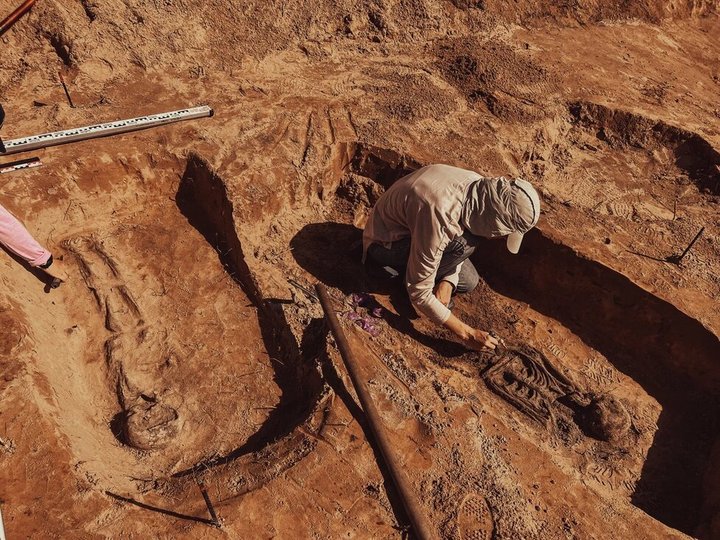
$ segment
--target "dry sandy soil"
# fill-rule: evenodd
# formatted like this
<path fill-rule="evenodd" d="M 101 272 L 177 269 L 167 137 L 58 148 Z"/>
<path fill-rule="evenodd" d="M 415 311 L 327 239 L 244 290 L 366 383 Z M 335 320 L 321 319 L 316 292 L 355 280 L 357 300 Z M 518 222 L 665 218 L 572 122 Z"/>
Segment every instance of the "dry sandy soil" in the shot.
<path fill-rule="evenodd" d="M 4 251 L 0 253 L 0 506 L 8 538 L 399 538 L 407 536 L 407 518 L 369 435 L 368 427 L 311 287 L 320 280 L 329 288 L 411 484 L 438 537 L 466 539 L 720 538 L 720 223 L 720 22 L 711 0 L 518 0 L 343 0 L 240 2 L 216 0 L 39 0 L 31 13 L 0 39 L 0 100 L 9 114 L 1 136 L 9 138 L 203 104 L 214 107 L 215 117 L 132 134 L 38 151 L 45 166 L 0 177 L 0 200 L 67 264 L 72 279 L 55 291 Z M 382 190 L 411 169 L 436 161 L 493 175 L 524 176 L 540 187 L 545 214 L 517 257 L 488 241 L 474 258 L 483 278 L 476 292 L 457 300 L 457 313 L 468 322 L 497 332 L 508 344 L 497 354 L 471 354 L 409 309 L 401 287 L 367 279 L 359 265 L 357 244 L 366 214 Z M 372 336 L 351 320 L 367 314 L 352 293 L 369 293 L 380 308 Z M 223 527 L 212 526 L 197 482 L 204 482 Z M 705 232 L 679 265 L 667 259 L 680 253 L 702 226 Z M 58 81 L 62 71 L 75 106 L 71 108 Z M 0 16 L 12 11 L 18 0 L 0 0 Z"/>

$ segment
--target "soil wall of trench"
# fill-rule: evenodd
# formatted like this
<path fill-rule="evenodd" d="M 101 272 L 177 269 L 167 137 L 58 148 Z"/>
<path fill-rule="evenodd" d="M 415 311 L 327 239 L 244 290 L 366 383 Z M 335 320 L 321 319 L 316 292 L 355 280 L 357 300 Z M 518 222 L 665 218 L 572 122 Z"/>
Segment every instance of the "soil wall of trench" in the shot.
<path fill-rule="evenodd" d="M 192 485 L 199 476 L 210 471 L 220 500 L 226 500 L 257 489 L 300 461 L 312 451 L 323 429 L 327 408 L 328 388 L 319 371 L 319 359 L 326 354 L 327 330 L 313 323 L 297 337 L 285 316 L 281 303 L 264 295 L 256 275 L 247 264 L 242 243 L 236 231 L 236 211 L 223 180 L 204 159 L 191 153 L 181 180 L 176 199 L 179 209 L 191 223 L 215 249 L 220 260 L 228 273 L 256 307 L 263 340 L 275 368 L 275 381 L 282 393 L 280 400 L 258 431 L 239 447 L 224 455 L 200 462 L 189 468 L 175 473 L 163 488 L 168 492 L 181 491 Z"/>

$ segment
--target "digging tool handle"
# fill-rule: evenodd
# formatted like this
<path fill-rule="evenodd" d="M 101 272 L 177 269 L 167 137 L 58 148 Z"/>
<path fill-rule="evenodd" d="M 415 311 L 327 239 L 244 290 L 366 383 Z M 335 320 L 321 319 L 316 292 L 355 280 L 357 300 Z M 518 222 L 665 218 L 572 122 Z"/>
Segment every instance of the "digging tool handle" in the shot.
<path fill-rule="evenodd" d="M 32 7 L 36 0 L 26 0 L 8 16 L 0 24 L 0 37 L 6 32 Z"/>
<path fill-rule="evenodd" d="M 318 283 L 316 289 L 329 326 L 349 374 L 372 433 L 401 498 L 416 537 L 420 540 L 436 540 L 437 536 L 434 529 L 425 516 L 409 481 L 392 449 L 391 444 L 386 434 L 381 418 L 364 381 L 357 361 L 337 317 L 326 289 L 323 285 Z"/>

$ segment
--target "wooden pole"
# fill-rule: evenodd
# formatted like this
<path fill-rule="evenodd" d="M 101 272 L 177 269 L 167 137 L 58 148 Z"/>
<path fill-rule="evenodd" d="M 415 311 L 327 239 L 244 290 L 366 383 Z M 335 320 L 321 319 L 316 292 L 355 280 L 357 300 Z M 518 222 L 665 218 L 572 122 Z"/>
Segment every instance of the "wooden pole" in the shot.
<path fill-rule="evenodd" d="M 424 513 L 410 482 L 394 452 L 390 441 L 387 436 L 381 417 L 374 403 L 364 380 L 357 361 L 337 318 L 326 288 L 318 282 L 316 289 L 328 323 L 346 367 L 367 419 L 370 429 L 401 498 L 417 540 L 436 540 L 437 536 L 435 529 L 429 522 Z"/>
<path fill-rule="evenodd" d="M 25 13 L 31 9 L 36 0 L 26 0 L 8 16 L 0 23 L 0 37 L 11 28 Z"/>

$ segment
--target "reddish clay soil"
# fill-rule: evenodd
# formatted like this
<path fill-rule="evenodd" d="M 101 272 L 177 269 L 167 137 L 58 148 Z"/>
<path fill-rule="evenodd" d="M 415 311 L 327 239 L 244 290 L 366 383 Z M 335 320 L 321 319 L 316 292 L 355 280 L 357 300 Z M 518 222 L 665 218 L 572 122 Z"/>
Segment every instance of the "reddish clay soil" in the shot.
<path fill-rule="evenodd" d="M 300 2 L 42 0 L 0 40 L 0 99 L 8 115 L 1 136 L 9 138 L 205 104 L 214 107 L 215 117 L 38 151 L 45 166 L 0 177 L 0 200 L 66 263 L 72 278 L 59 289 L 47 290 L 40 276 L 0 251 L 0 508 L 8 538 L 404 538 L 409 524 L 312 290 L 317 281 L 327 285 L 414 492 L 440 539 L 720 538 L 720 219 L 720 21 L 713 1 L 383 0 Z M 467 352 L 442 330 L 415 316 L 400 285 L 378 283 L 359 267 L 358 241 L 370 207 L 391 182 L 421 165 L 441 161 L 488 175 L 524 176 L 540 188 L 545 213 L 517 257 L 488 240 L 473 259 L 483 278 L 476 292 L 457 300 L 456 312 L 468 322 L 499 333 L 508 345 L 496 354 Z M 197 482 L 204 483 L 223 526 L 213 528 Z M 380 306 L 370 334 L 352 321 Z M 678 265 L 674 260 L 703 226 L 703 235 Z M 69 107 L 57 73 L 62 72 L 75 106 Z M 0 0 L 2 17 L 19 2 Z"/>

